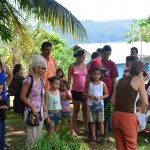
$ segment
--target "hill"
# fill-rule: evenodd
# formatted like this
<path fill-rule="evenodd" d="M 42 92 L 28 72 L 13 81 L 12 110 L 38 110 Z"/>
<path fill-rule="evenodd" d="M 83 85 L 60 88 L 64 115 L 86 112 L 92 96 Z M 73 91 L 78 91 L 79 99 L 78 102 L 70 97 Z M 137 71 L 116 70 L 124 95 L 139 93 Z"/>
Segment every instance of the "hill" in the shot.
<path fill-rule="evenodd" d="M 87 32 L 88 38 L 88 43 L 102 43 L 111 42 L 121 42 L 126 41 L 125 36 L 125 35 L 129 30 L 129 25 L 133 23 L 134 20 L 123 20 L 105 21 L 101 22 L 90 20 L 84 20 L 86 21 L 81 21 L 81 22 L 85 28 Z M 60 37 L 66 40 L 68 44 L 68 47 L 71 47 L 75 45 L 76 44 L 81 43 L 81 42 L 73 40 L 69 37 L 67 35 L 63 35 L 60 31 L 54 31 L 57 32 L 60 36 Z M 52 28 L 49 26 L 44 26 L 44 28 L 48 31 L 52 31 Z"/>

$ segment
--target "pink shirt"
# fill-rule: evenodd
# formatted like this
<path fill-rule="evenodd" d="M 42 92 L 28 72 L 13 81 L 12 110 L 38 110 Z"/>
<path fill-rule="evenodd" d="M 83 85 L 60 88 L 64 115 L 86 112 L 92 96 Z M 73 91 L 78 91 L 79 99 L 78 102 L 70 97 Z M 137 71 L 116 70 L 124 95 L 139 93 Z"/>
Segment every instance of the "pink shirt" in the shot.
<path fill-rule="evenodd" d="M 73 79 L 72 90 L 78 91 L 79 92 L 83 92 L 84 91 L 86 78 L 87 73 L 87 69 L 85 68 L 82 70 L 77 69 L 74 65 L 73 68 L 72 75 Z"/>

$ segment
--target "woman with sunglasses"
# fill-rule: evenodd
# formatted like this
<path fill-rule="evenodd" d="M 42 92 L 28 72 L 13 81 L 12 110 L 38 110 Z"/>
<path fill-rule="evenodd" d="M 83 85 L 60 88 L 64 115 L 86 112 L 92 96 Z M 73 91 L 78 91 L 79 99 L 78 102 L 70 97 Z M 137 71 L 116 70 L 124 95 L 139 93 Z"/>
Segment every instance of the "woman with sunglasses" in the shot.
<path fill-rule="evenodd" d="M 137 148 L 137 139 L 138 127 L 138 123 L 136 115 L 136 104 L 138 92 L 140 94 L 141 98 L 141 113 L 145 113 L 148 103 L 148 99 L 146 94 L 144 81 L 143 78 L 143 74 L 144 66 L 143 62 L 139 61 L 135 61 L 132 65 L 130 71 L 130 75 L 122 78 L 117 82 L 116 87 L 114 90 L 112 98 L 112 103 L 114 106 L 114 110 L 112 118 L 112 122 L 114 134 L 115 137 L 117 150 L 136 150 Z"/>
<path fill-rule="evenodd" d="M 26 134 L 26 146 L 28 149 L 28 146 L 32 143 L 39 137 L 43 127 L 43 123 L 44 117 L 45 119 L 47 115 L 46 114 L 44 102 L 44 87 L 42 78 L 47 68 L 47 63 L 45 59 L 40 55 L 34 55 L 32 59 L 32 69 L 33 71 L 32 76 L 27 76 L 25 80 L 23 82 L 21 93 L 21 99 L 25 104 L 26 106 L 24 112 L 24 122 Z M 35 117 L 37 116 L 40 117 L 39 125 L 37 126 L 32 126 L 28 124 L 27 123 L 27 118 L 29 114 L 29 111 L 32 111 Z M 31 83 L 31 78 L 33 82 L 33 84 L 29 94 L 28 91 Z M 26 96 L 27 94 L 28 93 L 28 97 Z"/>

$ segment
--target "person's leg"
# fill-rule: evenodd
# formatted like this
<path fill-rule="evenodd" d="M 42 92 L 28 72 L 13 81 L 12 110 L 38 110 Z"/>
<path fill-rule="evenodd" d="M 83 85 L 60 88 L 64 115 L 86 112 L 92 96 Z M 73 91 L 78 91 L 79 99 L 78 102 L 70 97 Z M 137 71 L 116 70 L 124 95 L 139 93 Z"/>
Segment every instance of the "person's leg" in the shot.
<path fill-rule="evenodd" d="M 78 101 L 73 101 L 73 109 L 72 122 L 72 130 L 76 132 L 76 133 L 80 132 L 77 130 L 77 121 L 78 115 L 80 108 L 80 103 L 82 102 Z"/>
<path fill-rule="evenodd" d="M 123 134 L 120 128 L 121 124 L 120 123 L 121 118 L 122 119 L 119 113 L 118 112 L 114 112 L 112 118 L 113 131 L 115 139 L 116 145 L 117 150 L 126 150 L 125 147 L 124 139 L 122 134 Z"/>
<path fill-rule="evenodd" d="M 84 126 L 84 130 L 88 132 L 89 131 L 88 128 L 88 120 L 87 107 L 87 101 L 83 100 L 85 101 L 82 101 L 82 110 L 83 118 Z"/>
<path fill-rule="evenodd" d="M 96 122 L 94 121 L 95 122 L 91 122 L 91 128 L 92 138 L 92 142 L 95 142 L 96 140 L 96 133 L 95 135 L 96 131 L 95 133 L 96 129 Z"/>
<path fill-rule="evenodd" d="M 137 148 L 137 137 L 138 131 L 137 120 L 135 114 L 127 113 L 126 112 L 126 117 L 123 118 L 125 119 L 123 119 L 121 127 L 123 134 L 122 133 L 125 145 L 124 148 L 125 146 L 125 150 L 136 150 Z"/>
<path fill-rule="evenodd" d="M 34 142 L 37 138 L 38 139 L 42 132 L 43 128 L 43 121 L 44 120 L 40 121 L 39 126 L 35 127 L 33 128 L 35 128 L 34 131 Z"/>
<path fill-rule="evenodd" d="M 3 150 L 5 146 L 5 132 L 6 130 L 5 121 L 0 121 L 0 150 Z"/>

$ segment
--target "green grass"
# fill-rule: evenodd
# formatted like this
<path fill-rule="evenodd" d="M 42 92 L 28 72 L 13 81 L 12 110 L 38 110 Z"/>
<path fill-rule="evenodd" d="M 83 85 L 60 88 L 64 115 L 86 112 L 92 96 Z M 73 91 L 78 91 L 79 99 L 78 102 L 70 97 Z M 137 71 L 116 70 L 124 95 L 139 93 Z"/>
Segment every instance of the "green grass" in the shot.
<path fill-rule="evenodd" d="M 25 134 L 23 126 L 22 119 L 20 115 L 14 113 L 13 110 L 8 110 L 7 113 L 7 122 L 6 120 L 7 126 L 7 132 L 6 136 L 7 142 L 11 145 L 10 150 L 22 150 L 24 148 L 25 144 Z M 107 144 L 103 147 L 99 144 L 96 144 L 94 147 L 89 144 L 90 143 L 85 143 L 87 148 L 85 149 L 88 150 L 93 150 L 93 149 L 97 150 L 101 149 L 108 150 L 115 150 L 115 141 L 113 137 L 113 135 L 111 135 L 111 143 Z M 149 150 L 150 148 L 150 141 L 147 145 L 143 140 L 149 136 L 145 134 L 139 134 L 138 137 L 138 150 Z M 79 121 L 78 126 L 81 132 L 79 136 L 81 139 L 85 140 L 86 138 L 85 134 L 83 130 L 83 126 L 81 121 Z M 150 124 L 147 125 L 150 127 Z M 150 134 L 149 137 L 150 139 Z"/>

